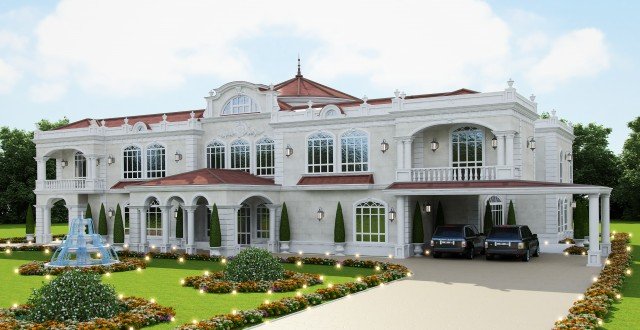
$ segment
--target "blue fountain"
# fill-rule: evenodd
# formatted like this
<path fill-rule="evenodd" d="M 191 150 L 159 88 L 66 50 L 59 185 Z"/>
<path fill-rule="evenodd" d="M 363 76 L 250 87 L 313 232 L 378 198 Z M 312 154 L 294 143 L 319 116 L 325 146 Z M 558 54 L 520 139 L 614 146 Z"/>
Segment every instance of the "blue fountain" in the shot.
<path fill-rule="evenodd" d="M 61 244 L 54 253 L 49 263 L 45 264 L 46 267 L 74 267 L 105 266 L 112 265 L 119 262 L 117 254 L 109 244 L 105 244 L 100 234 L 95 233 L 92 219 L 77 218 L 72 220 L 68 233 L 64 238 Z"/>

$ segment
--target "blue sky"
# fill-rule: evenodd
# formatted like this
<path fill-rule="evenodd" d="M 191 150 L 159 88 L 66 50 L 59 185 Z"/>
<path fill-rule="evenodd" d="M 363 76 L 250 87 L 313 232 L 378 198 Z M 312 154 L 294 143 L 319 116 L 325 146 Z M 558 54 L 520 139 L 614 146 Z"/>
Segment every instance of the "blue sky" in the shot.
<path fill-rule="evenodd" d="M 610 139 L 612 150 L 619 152 L 628 133 L 626 123 L 640 114 L 632 98 L 638 94 L 640 43 L 636 42 L 640 27 L 636 15 L 640 10 L 639 2 L 565 1 L 482 1 L 470 0 L 440 1 L 324 1 L 312 7 L 290 0 L 271 2 L 252 0 L 223 5 L 213 1 L 37 1 L 2 0 L 0 4 L 0 125 L 29 129 L 41 118 L 55 119 L 66 116 L 73 120 L 204 108 L 204 97 L 209 90 L 231 80 L 245 80 L 268 84 L 282 81 L 294 76 L 297 54 L 301 55 L 305 76 L 357 96 L 386 97 L 398 88 L 408 94 L 446 91 L 464 87 L 482 91 L 503 90 L 508 79 L 513 77 L 517 91 L 526 96 L 536 94 L 540 112 L 556 109 L 559 116 L 574 122 L 597 122 L 614 129 Z"/>

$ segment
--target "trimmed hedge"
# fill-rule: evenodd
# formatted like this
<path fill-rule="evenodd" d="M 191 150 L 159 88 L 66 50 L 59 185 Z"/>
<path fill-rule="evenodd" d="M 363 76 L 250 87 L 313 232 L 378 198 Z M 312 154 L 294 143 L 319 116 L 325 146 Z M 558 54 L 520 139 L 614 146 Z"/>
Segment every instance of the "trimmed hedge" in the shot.
<path fill-rule="evenodd" d="M 117 204 L 115 218 L 114 222 L 113 237 L 113 242 L 116 244 L 120 244 L 124 243 L 125 236 L 124 231 L 124 225 L 122 215 L 121 208 L 119 204 Z"/>
<path fill-rule="evenodd" d="M 221 247 L 221 232 L 220 223 L 217 205 L 214 203 L 211 214 L 210 221 L 210 231 L 209 235 L 210 239 L 210 247 Z"/>
<path fill-rule="evenodd" d="M 106 214 L 104 204 L 101 204 L 101 206 L 99 216 L 98 230 L 98 234 L 104 236 L 108 235 L 108 229 L 107 225 Z"/>
<path fill-rule="evenodd" d="M 485 210 L 483 222 L 483 231 L 487 236 L 493 227 L 493 221 L 490 203 L 488 199 L 485 206 Z"/>
<path fill-rule="evenodd" d="M 424 243 L 425 240 L 424 235 L 424 231 L 422 215 L 420 208 L 419 202 L 416 202 L 416 207 L 415 205 L 414 211 L 412 227 L 412 243 Z"/>
<path fill-rule="evenodd" d="M 512 200 L 510 200 L 508 209 L 507 224 L 508 225 L 516 225 L 516 218 L 514 206 Z"/>
<path fill-rule="evenodd" d="M 334 242 L 337 243 L 344 243 L 345 241 L 345 227 L 342 208 L 340 202 L 338 202 L 336 213 L 334 229 Z"/>
<path fill-rule="evenodd" d="M 35 220 L 33 212 L 33 208 L 32 206 L 28 206 L 26 216 L 26 234 L 31 234 L 31 235 L 35 233 Z"/>
<path fill-rule="evenodd" d="M 281 214 L 281 218 L 279 230 L 279 240 L 282 241 L 290 241 L 290 227 L 288 214 L 287 207 L 285 202 L 283 202 Z"/>

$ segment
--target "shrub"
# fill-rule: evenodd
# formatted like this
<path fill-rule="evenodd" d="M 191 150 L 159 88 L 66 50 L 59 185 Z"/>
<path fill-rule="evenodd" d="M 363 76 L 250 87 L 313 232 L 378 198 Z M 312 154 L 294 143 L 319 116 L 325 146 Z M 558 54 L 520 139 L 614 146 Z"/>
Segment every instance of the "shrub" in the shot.
<path fill-rule="evenodd" d="M 124 225 L 122 215 L 121 208 L 119 204 L 117 204 L 115 218 L 114 222 L 113 237 L 113 242 L 117 244 L 121 244 L 124 243 L 124 237 L 125 239 L 124 230 Z"/>
<path fill-rule="evenodd" d="M 573 215 L 574 223 L 574 239 L 584 239 L 584 237 L 588 235 L 588 206 L 587 202 L 580 198 L 576 200 L 576 207 L 574 211 L 574 217 Z"/>
<path fill-rule="evenodd" d="M 288 213 L 286 203 L 283 202 L 280 225 L 279 230 L 279 240 L 282 241 L 290 241 L 290 229 Z"/>
<path fill-rule="evenodd" d="M 412 237 L 412 243 L 424 243 L 424 232 L 422 214 L 420 208 L 419 202 L 416 202 L 416 206 L 415 206 L 413 218 Z"/>
<path fill-rule="evenodd" d="M 104 204 L 101 204 L 100 212 L 99 215 L 98 234 L 105 236 L 109 233 L 108 232 L 106 216 Z"/>
<path fill-rule="evenodd" d="M 241 252 L 229 262 L 225 272 L 225 279 L 236 282 L 253 281 L 274 281 L 284 278 L 284 269 L 277 258 L 271 255 L 267 250 L 256 248 L 247 248 Z"/>
<path fill-rule="evenodd" d="M 337 243 L 344 243 L 345 241 L 345 228 L 342 209 L 341 204 L 342 203 L 338 202 L 336 213 L 335 221 L 334 234 L 334 242 Z"/>
<path fill-rule="evenodd" d="M 516 218 L 514 206 L 512 200 L 510 200 L 509 205 L 508 211 L 507 224 L 510 225 L 516 225 Z"/>
<path fill-rule="evenodd" d="M 35 221 L 33 212 L 33 208 L 32 206 L 28 206 L 26 216 L 26 234 L 34 234 L 35 232 Z"/>
<path fill-rule="evenodd" d="M 91 206 L 88 202 L 86 207 L 85 214 L 84 218 L 91 219 L 93 219 L 92 213 Z"/>
<path fill-rule="evenodd" d="M 210 247 L 221 247 L 221 232 L 220 223 L 217 205 L 214 203 L 211 214 L 210 223 Z"/>
<path fill-rule="evenodd" d="M 177 211 L 176 224 L 176 228 L 175 230 L 176 234 L 176 238 L 184 238 L 183 228 L 183 215 L 184 217 L 183 211 L 181 207 L 178 207 Z"/>
<path fill-rule="evenodd" d="M 588 252 L 587 248 L 583 247 L 575 246 L 571 246 L 563 250 L 563 252 L 573 255 L 584 255 Z"/>
<path fill-rule="evenodd" d="M 489 200 L 487 200 L 485 207 L 484 219 L 483 224 L 483 230 L 485 234 L 488 234 L 491 230 L 493 226 L 493 222 L 490 204 Z"/>
<path fill-rule="evenodd" d="M 29 298 L 27 304 L 31 306 L 26 318 L 36 322 L 53 321 L 86 321 L 96 318 L 110 318 L 119 313 L 122 309 L 113 287 L 109 285 L 102 284 L 99 275 L 85 272 L 77 269 L 64 273 L 50 282 L 35 290 Z"/>

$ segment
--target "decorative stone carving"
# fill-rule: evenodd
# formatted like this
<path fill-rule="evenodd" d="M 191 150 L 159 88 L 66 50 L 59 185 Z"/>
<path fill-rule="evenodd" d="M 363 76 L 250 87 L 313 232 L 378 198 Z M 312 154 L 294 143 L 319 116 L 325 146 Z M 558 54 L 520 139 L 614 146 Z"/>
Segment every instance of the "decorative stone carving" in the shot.
<path fill-rule="evenodd" d="M 222 132 L 217 135 L 221 138 L 235 137 L 254 136 L 258 136 L 264 133 L 264 130 L 260 130 L 250 126 L 244 122 L 236 121 L 235 126 L 231 129 Z"/>

